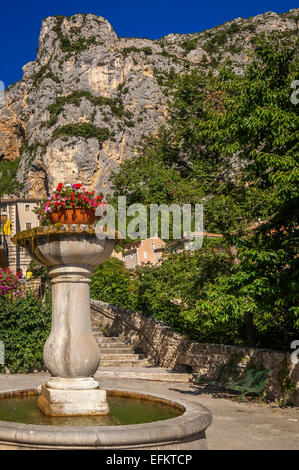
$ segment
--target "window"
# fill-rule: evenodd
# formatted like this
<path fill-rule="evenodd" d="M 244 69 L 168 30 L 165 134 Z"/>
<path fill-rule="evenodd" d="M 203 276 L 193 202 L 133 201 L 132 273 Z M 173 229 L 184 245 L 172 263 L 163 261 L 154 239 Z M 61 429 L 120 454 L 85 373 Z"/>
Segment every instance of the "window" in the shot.
<path fill-rule="evenodd" d="M 131 260 L 132 258 L 133 260 L 134 255 L 132 252 L 130 255 Z"/>
<path fill-rule="evenodd" d="M 122 260 L 125 261 L 126 260 L 126 256 L 124 255 L 122 255 Z"/>
<path fill-rule="evenodd" d="M 151 243 L 151 248 L 154 249 L 155 249 L 155 244 L 153 243 Z"/>
<path fill-rule="evenodd" d="M 25 207 L 25 211 L 28 212 L 29 212 L 30 207 L 29 204 L 26 204 Z"/>
<path fill-rule="evenodd" d="M 144 251 L 144 259 L 147 259 L 147 253 L 148 252 Z"/>
<path fill-rule="evenodd" d="M 26 224 L 26 230 L 32 229 L 31 228 L 31 224 L 32 223 L 28 222 Z"/>

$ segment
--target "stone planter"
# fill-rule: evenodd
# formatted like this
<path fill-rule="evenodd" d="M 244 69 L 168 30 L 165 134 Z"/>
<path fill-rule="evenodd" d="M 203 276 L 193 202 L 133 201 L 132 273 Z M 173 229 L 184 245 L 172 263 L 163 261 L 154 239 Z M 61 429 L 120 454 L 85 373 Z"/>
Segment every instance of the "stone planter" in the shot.
<path fill-rule="evenodd" d="M 43 387 L 37 404 L 45 414 L 56 416 L 95 414 L 109 414 L 109 409 L 106 398 L 106 392 L 99 389 L 99 385 L 92 377 L 98 367 L 100 359 L 99 347 L 92 333 L 90 315 L 90 280 L 94 267 L 106 260 L 113 251 L 114 239 L 101 239 L 97 238 L 94 227 L 75 225 L 58 225 L 50 228 L 42 227 L 18 233 L 14 238 L 15 243 L 26 248 L 33 259 L 41 265 L 47 266 L 52 285 L 52 325 L 50 334 L 44 346 L 44 362 L 52 377 Z"/>

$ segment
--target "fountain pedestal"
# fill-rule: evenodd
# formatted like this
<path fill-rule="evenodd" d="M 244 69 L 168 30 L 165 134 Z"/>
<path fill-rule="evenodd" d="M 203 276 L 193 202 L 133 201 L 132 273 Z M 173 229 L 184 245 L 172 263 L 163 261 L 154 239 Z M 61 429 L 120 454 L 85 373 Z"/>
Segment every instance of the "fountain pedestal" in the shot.
<path fill-rule="evenodd" d="M 52 377 L 42 386 L 40 395 L 38 399 L 38 406 L 46 415 L 53 416 L 104 415 L 110 414 L 105 390 L 100 390 L 98 382 L 92 377 L 98 367 L 100 359 L 99 347 L 92 333 L 90 314 L 90 291 L 89 286 L 93 268 L 107 259 L 110 255 L 114 246 L 114 239 L 98 239 L 94 230 L 89 226 L 59 226 L 45 230 L 35 229 L 28 238 L 22 236 L 22 243 L 35 261 L 48 267 L 48 272 L 52 285 L 52 322 L 51 331 L 44 347 L 44 362 Z"/>
<path fill-rule="evenodd" d="M 75 379 L 70 383 L 67 378 L 65 384 L 62 378 L 60 384 L 61 388 L 55 388 L 57 384 L 53 384 L 50 379 L 47 383 L 42 385 L 41 392 L 38 401 L 38 406 L 47 416 L 72 416 L 95 415 L 109 415 L 109 406 L 107 402 L 106 394 L 106 390 L 100 390 L 98 382 L 94 381 L 94 383 L 86 384 L 82 381 L 85 379 Z M 81 387 L 85 387 L 85 385 L 92 387 L 93 384 L 95 388 L 79 388 Z"/>

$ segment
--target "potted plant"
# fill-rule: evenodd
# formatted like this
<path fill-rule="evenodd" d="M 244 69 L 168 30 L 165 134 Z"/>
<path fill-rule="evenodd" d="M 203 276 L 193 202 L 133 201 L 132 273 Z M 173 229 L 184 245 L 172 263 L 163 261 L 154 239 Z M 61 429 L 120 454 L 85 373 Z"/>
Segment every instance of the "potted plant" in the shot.
<path fill-rule="evenodd" d="M 87 191 L 85 187 L 82 187 L 82 183 L 70 184 L 65 184 L 59 183 L 55 190 L 55 187 L 49 197 L 43 199 L 39 205 L 34 210 L 38 217 L 42 225 L 46 225 L 58 223 L 71 224 L 94 224 L 95 220 L 98 220 L 102 217 L 96 217 L 95 212 L 98 206 L 99 207 L 103 208 L 103 216 L 106 215 L 105 207 L 106 203 L 103 199 L 101 195 L 95 196 L 95 191 Z"/>

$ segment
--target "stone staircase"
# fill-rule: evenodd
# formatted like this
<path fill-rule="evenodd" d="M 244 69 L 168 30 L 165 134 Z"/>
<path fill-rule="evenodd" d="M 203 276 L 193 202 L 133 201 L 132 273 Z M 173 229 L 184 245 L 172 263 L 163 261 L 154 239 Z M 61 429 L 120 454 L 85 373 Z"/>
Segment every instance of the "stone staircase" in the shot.
<path fill-rule="evenodd" d="M 144 355 L 135 352 L 132 346 L 129 345 L 119 337 L 107 336 L 103 332 L 99 323 L 92 319 L 92 326 L 93 334 L 99 345 L 100 349 L 100 367 L 145 367 L 151 365 Z"/>
<path fill-rule="evenodd" d="M 100 379 L 135 379 L 171 382 L 189 382 L 191 376 L 187 373 L 176 372 L 171 370 L 167 370 L 153 365 L 149 362 L 145 355 L 139 353 L 121 337 L 109 336 L 109 332 L 105 331 L 96 316 L 92 312 L 91 319 L 93 335 L 99 344 L 100 350 L 100 364 L 94 376 Z"/>

